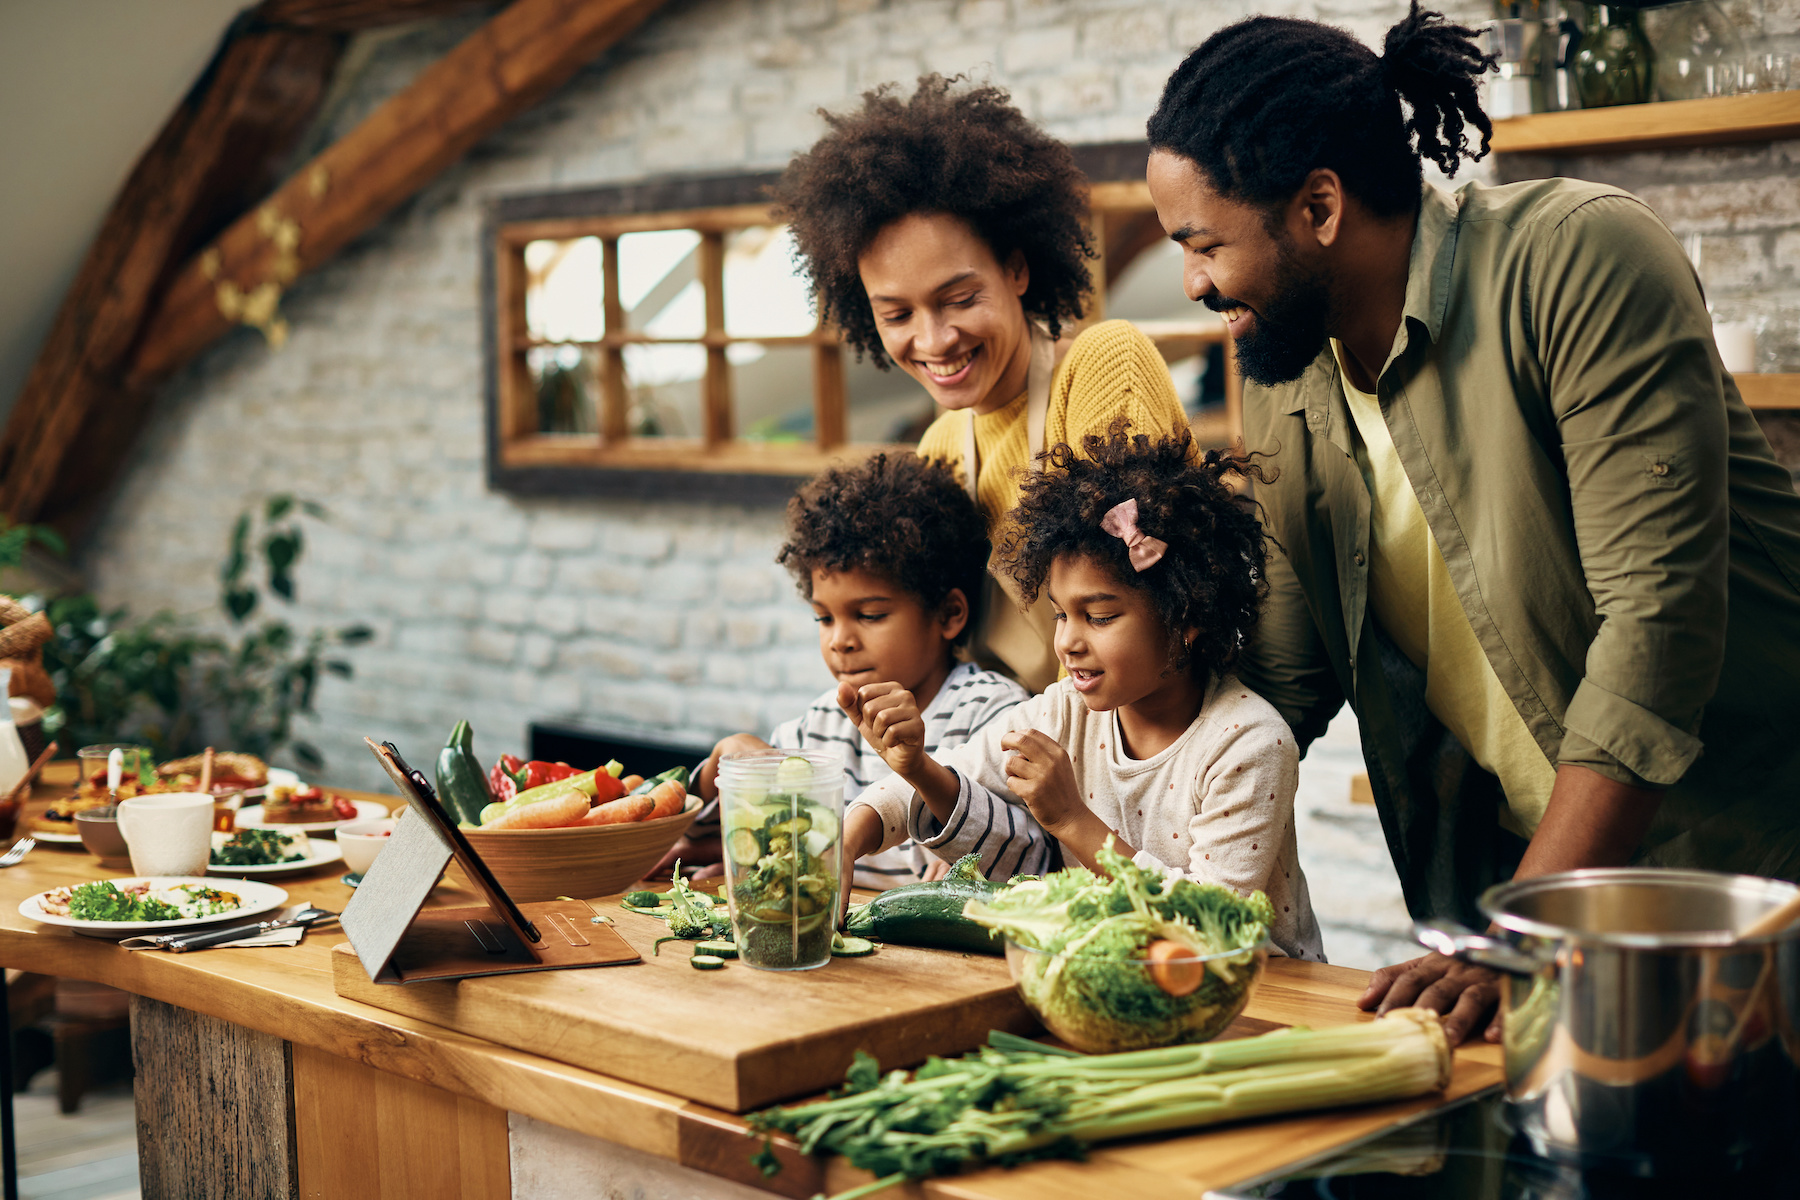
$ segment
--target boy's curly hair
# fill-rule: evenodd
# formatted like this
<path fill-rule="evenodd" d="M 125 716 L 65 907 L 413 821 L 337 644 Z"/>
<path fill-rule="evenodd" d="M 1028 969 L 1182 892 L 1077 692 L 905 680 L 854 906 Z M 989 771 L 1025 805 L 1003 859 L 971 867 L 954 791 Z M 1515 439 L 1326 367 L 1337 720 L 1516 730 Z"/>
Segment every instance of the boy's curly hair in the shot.
<path fill-rule="evenodd" d="M 865 93 L 861 110 L 837 115 L 820 110 L 831 130 L 805 153 L 792 160 L 775 189 L 778 218 L 790 224 L 802 264 L 817 293 L 821 317 L 839 326 L 849 343 L 883 370 L 889 367 L 859 270 L 859 258 L 885 226 L 914 213 L 946 213 L 967 222 L 1003 265 L 1019 250 L 1030 270 L 1022 307 L 1059 337 L 1062 321 L 1078 319 L 1091 284 L 1086 261 L 1094 252 L 1082 221 L 1087 205 L 1087 183 L 1068 146 L 1043 132 L 1010 103 L 1008 92 L 992 86 L 956 87 L 963 78 L 922 75 L 911 99 L 898 99 L 891 83 Z"/>
<path fill-rule="evenodd" d="M 1171 633 L 1169 666 L 1219 674 L 1231 670 L 1256 623 L 1266 589 L 1266 539 L 1253 509 L 1226 486 L 1223 477 L 1236 473 L 1263 481 L 1263 470 L 1252 461 L 1210 450 L 1196 460 L 1187 429 L 1161 440 L 1130 434 L 1122 417 L 1105 434 L 1085 437 L 1081 453 L 1060 443 L 1040 456 L 1046 467 L 1023 482 L 1021 503 L 1010 516 L 998 561 L 1034 602 L 1059 556 L 1084 556 L 1104 566 L 1121 584 L 1147 594 L 1162 625 Z M 1162 559 L 1141 573 L 1131 567 L 1124 540 L 1101 529 L 1101 520 L 1112 507 L 1135 498 L 1140 532 L 1168 543 Z M 1199 631 L 1191 647 L 1184 647 L 1176 632 L 1192 627 Z"/>
<path fill-rule="evenodd" d="M 961 589 L 969 604 L 969 620 L 953 644 L 966 642 L 976 624 L 990 548 L 984 514 L 967 494 L 949 465 L 906 453 L 878 453 L 856 465 L 830 467 L 800 488 L 787 507 L 788 538 L 776 558 L 794 574 L 800 593 L 811 600 L 814 571 L 864 570 L 889 580 L 919 600 L 931 613 L 939 611 L 953 589 Z"/>

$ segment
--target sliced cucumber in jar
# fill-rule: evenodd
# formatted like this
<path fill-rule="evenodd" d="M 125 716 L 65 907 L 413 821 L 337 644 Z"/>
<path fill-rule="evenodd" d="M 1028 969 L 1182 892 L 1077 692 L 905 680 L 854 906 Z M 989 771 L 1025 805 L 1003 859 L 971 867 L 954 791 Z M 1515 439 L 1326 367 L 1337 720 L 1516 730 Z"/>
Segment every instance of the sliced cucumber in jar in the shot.
<path fill-rule="evenodd" d="M 815 771 L 815 766 L 808 758 L 798 755 L 792 755 L 783 760 L 777 770 L 772 791 L 799 792 L 811 781 Z"/>
<path fill-rule="evenodd" d="M 732 860 L 747 869 L 755 866 L 763 854 L 763 845 L 755 830 L 750 828 L 739 827 L 730 831 L 726 838 L 726 846 Z"/>

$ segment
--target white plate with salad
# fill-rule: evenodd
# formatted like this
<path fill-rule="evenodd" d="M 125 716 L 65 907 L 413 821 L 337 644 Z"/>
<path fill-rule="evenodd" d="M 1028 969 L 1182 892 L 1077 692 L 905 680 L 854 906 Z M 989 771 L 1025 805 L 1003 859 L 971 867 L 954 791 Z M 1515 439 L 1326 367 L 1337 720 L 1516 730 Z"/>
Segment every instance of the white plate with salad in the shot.
<path fill-rule="evenodd" d="M 212 837 L 213 847 L 207 870 L 208 875 L 236 877 L 277 875 L 302 871 L 343 860 L 343 853 L 337 842 L 268 828 L 237 829 L 233 834 L 215 832 Z"/>
<path fill-rule="evenodd" d="M 98 881 L 56 889 L 30 897 L 18 906 L 20 915 L 37 922 L 102 935 L 160 932 L 255 916 L 282 907 L 289 894 L 278 886 L 242 879 L 220 887 L 220 881 L 197 877 L 137 877 Z"/>

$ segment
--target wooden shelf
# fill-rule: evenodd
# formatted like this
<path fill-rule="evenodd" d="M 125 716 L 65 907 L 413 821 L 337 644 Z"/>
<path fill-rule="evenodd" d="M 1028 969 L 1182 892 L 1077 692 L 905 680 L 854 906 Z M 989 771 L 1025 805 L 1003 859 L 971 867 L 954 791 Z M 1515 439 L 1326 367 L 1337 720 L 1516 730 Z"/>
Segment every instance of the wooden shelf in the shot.
<path fill-rule="evenodd" d="M 1746 403 L 1750 408 L 1760 410 L 1800 410 L 1800 374 L 1767 374 L 1741 374 L 1733 377 Z"/>
<path fill-rule="evenodd" d="M 1621 153 L 1643 150 L 1701 146 L 1800 137 L 1800 89 L 1784 92 L 1616 106 L 1608 108 L 1537 114 L 1495 121 L 1491 147 L 1494 152 L 1563 155 L 1583 153 Z"/>

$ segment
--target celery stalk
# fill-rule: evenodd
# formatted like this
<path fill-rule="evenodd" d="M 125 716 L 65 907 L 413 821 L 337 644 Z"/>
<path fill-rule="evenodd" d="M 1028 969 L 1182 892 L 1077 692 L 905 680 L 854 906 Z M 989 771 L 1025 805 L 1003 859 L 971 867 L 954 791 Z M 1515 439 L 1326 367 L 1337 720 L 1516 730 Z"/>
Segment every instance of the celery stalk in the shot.
<path fill-rule="evenodd" d="M 945 1062 L 935 1060 L 909 1080 L 899 1071 L 879 1079 L 873 1061 L 863 1058 L 850 1076 L 857 1091 L 817 1103 L 751 1114 L 752 1128 L 793 1134 L 805 1152 L 838 1153 L 887 1182 L 946 1174 L 974 1162 L 1064 1155 L 1099 1142 L 1281 1113 L 1395 1100 L 1443 1089 L 1450 1080 L 1451 1050 L 1435 1012 L 1402 1008 L 1374 1021 L 1320 1030 L 1299 1027 L 1251 1038 L 1108 1055 L 1078 1056 L 1019 1049 L 1019 1039 L 997 1038 L 998 1046 Z"/>

